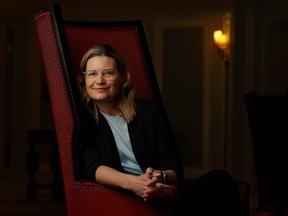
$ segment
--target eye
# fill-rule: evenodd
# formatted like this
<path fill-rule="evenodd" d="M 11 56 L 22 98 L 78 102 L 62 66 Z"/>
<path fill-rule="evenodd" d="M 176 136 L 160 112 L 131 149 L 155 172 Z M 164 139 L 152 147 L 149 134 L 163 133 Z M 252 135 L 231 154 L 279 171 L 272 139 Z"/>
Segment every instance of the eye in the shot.
<path fill-rule="evenodd" d="M 103 76 L 113 76 L 115 72 L 114 70 L 105 70 L 107 71 L 103 71 Z"/>
<path fill-rule="evenodd" d="M 96 71 L 87 71 L 86 74 L 88 76 L 95 76 L 96 75 Z"/>
<path fill-rule="evenodd" d="M 105 71 L 104 73 L 110 75 L 114 73 L 114 71 L 110 70 L 109 71 Z"/>

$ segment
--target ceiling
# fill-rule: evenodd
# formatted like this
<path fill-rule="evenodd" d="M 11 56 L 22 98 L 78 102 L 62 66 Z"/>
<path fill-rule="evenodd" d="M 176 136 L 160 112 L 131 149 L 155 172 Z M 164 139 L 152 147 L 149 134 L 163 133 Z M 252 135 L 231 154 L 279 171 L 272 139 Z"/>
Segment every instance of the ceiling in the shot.
<path fill-rule="evenodd" d="M 79 1 L 73 0 L 59 0 L 55 2 L 58 3 L 63 7 L 72 9 L 72 8 L 84 10 L 111 10 L 109 11 L 118 10 L 127 10 L 125 9 L 139 10 L 187 10 L 187 8 L 192 9 L 199 10 L 199 9 L 223 7 L 223 5 L 229 5 L 235 1 L 233 0 L 120 0 L 122 1 L 116 0 L 83 0 Z M 0 15 L 25 15 L 30 14 L 47 5 L 56 1 L 46 0 L 1 0 L 0 7 Z"/>

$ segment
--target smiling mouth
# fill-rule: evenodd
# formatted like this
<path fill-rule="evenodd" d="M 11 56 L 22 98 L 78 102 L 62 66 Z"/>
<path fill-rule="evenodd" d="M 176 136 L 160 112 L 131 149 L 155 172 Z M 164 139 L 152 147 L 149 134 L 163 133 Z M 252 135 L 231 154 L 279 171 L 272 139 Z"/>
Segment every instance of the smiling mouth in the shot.
<path fill-rule="evenodd" d="M 96 88 L 93 90 L 100 91 L 105 91 L 109 89 L 108 87 L 106 88 Z"/>

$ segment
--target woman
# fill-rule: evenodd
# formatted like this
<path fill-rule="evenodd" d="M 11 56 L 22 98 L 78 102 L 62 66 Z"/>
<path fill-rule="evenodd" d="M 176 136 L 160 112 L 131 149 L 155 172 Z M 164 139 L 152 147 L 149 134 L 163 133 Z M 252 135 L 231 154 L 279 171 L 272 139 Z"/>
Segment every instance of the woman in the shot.
<path fill-rule="evenodd" d="M 79 84 L 85 106 L 89 114 L 89 122 L 81 141 L 84 145 L 84 152 L 85 168 L 88 180 L 94 181 L 107 186 L 125 189 L 133 192 L 145 201 L 149 201 L 173 196 L 175 192 L 175 184 L 180 190 L 185 204 L 181 209 L 191 212 L 195 215 L 211 215 L 217 213 L 221 215 L 246 215 L 237 213 L 243 210 L 235 182 L 225 171 L 213 171 L 201 177 L 193 183 L 183 180 L 184 176 L 183 168 L 179 157 L 169 121 L 163 108 L 157 102 L 148 100 L 136 100 L 134 90 L 126 64 L 119 52 L 109 45 L 92 47 L 82 58 L 81 67 L 83 74 L 79 78 Z"/>
<path fill-rule="evenodd" d="M 143 201 L 154 199 L 159 197 L 172 195 L 174 187 L 167 184 L 175 184 L 178 180 L 183 178 L 183 172 L 181 164 L 177 154 L 170 127 L 167 118 L 159 105 L 151 101 L 135 101 L 134 96 L 134 89 L 130 81 L 130 77 L 125 62 L 117 51 L 106 44 L 105 46 L 97 46 L 88 51 L 81 61 L 81 68 L 84 73 L 80 80 L 80 86 L 87 109 L 93 117 L 90 126 L 89 139 L 85 144 L 85 163 L 89 180 L 96 181 L 101 184 L 130 190 L 145 200 Z"/>

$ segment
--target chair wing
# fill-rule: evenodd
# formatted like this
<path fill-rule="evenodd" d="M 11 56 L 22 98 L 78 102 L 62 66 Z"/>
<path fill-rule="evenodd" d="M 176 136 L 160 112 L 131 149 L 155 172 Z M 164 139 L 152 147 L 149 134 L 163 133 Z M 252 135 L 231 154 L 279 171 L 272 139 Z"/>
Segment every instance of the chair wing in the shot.
<path fill-rule="evenodd" d="M 167 204 L 164 208 L 161 203 L 153 204 L 145 203 L 134 194 L 126 191 L 116 190 L 102 186 L 96 183 L 87 182 L 83 178 L 79 164 L 78 146 L 73 142 L 75 134 L 77 135 L 77 131 L 85 122 L 82 116 L 82 108 L 80 104 L 78 89 L 76 83 L 75 73 L 80 73 L 80 60 L 85 51 L 97 44 L 111 44 L 120 50 L 127 62 L 128 66 L 132 73 L 131 76 L 136 88 L 136 96 L 139 98 L 154 98 L 161 101 L 161 97 L 151 59 L 145 37 L 141 21 L 113 22 L 100 23 L 98 22 L 76 22 L 63 20 L 59 4 L 52 4 L 48 7 L 41 10 L 35 15 L 34 22 L 48 88 L 61 163 L 66 197 L 67 215 L 71 216 L 114 215 L 146 215 L 150 216 L 169 215 L 173 214 Z"/>

